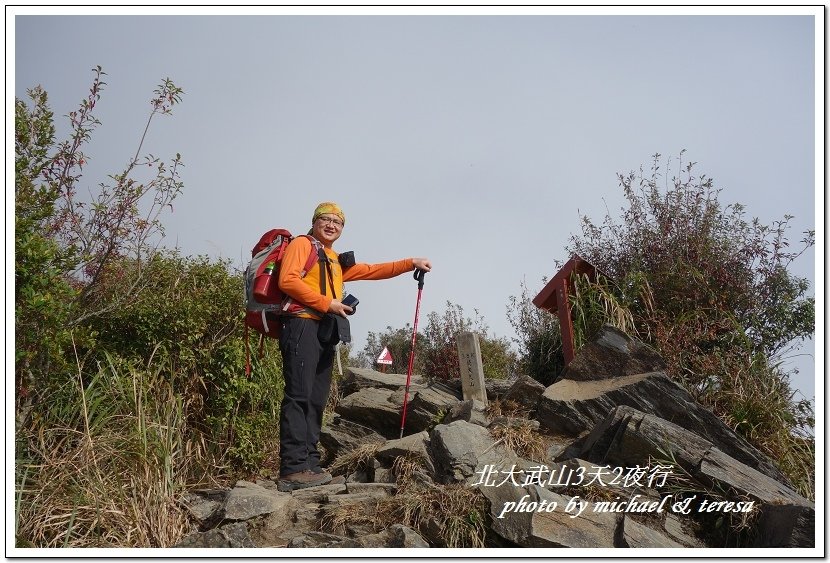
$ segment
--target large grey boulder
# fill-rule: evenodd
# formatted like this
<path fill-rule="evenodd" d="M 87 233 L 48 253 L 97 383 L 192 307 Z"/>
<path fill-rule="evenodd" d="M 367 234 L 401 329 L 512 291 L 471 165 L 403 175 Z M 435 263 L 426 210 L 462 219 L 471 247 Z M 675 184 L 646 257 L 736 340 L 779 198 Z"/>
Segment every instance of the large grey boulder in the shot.
<path fill-rule="evenodd" d="M 389 481 L 394 481 L 394 476 L 390 469 L 399 458 L 410 458 L 419 463 L 427 475 L 436 475 L 436 469 L 430 451 L 430 440 L 428 431 L 422 432 L 404 437 L 400 439 L 388 441 L 376 451 L 375 456 L 384 469 L 376 469 L 375 476 L 376 481 L 384 475 Z"/>
<path fill-rule="evenodd" d="M 344 397 L 339 401 L 335 411 L 340 417 L 354 421 L 377 432 L 385 438 L 392 439 L 400 436 L 401 421 L 403 408 L 404 388 L 393 389 L 366 387 Z M 441 421 L 448 412 L 460 402 L 454 395 L 438 386 L 422 386 L 411 389 L 407 405 L 404 434 L 416 433 L 432 427 Z"/>
<path fill-rule="evenodd" d="M 223 509 L 224 520 L 241 521 L 247 520 L 269 513 L 286 510 L 292 504 L 292 497 L 290 493 L 284 493 L 263 487 L 257 484 L 241 480 L 227 494 Z"/>
<path fill-rule="evenodd" d="M 350 539 L 346 536 L 310 530 L 305 533 L 292 538 L 286 547 L 293 548 L 323 548 L 330 547 L 341 542 L 345 542 Z"/>
<path fill-rule="evenodd" d="M 528 512 L 516 510 L 507 510 L 507 508 L 517 507 L 522 498 L 530 497 L 526 487 L 514 486 L 494 486 L 478 486 L 477 488 L 487 500 L 489 505 L 489 512 L 491 524 L 490 529 L 501 537 L 517 545 L 524 545 L 528 536 L 528 531 L 531 525 L 532 515 Z"/>
<path fill-rule="evenodd" d="M 461 402 L 456 396 L 436 385 L 416 390 L 410 398 L 407 408 L 405 432 L 410 433 L 430 429 L 442 421 L 448 412 L 457 407 Z"/>
<path fill-rule="evenodd" d="M 174 547 L 179 548 L 252 548 L 257 546 L 248 533 L 248 528 L 246 522 L 235 522 L 226 524 L 218 528 L 214 528 L 203 532 L 198 532 L 187 535 Z"/>
<path fill-rule="evenodd" d="M 484 384 L 485 390 L 488 398 L 488 402 L 501 399 L 514 383 L 515 379 L 492 379 L 486 378 Z M 463 399 L 462 383 L 460 379 L 444 380 L 440 382 L 453 392 L 459 399 Z"/>
<path fill-rule="evenodd" d="M 436 475 L 439 481 L 448 482 L 461 482 L 471 478 L 486 465 L 501 467 L 511 464 L 517 464 L 519 460 L 513 451 L 496 442 L 487 429 L 480 426 L 459 420 L 446 425 L 437 425 L 430 435 L 431 452 L 436 468 Z"/>
<path fill-rule="evenodd" d="M 233 548 L 253 548 L 257 546 L 249 534 L 248 524 L 245 522 L 232 522 L 224 525 L 220 528 L 224 533 L 229 543 L 228 547 Z"/>
<path fill-rule="evenodd" d="M 399 524 L 395 524 L 378 533 L 361 536 L 356 536 L 345 541 L 331 544 L 329 547 L 338 548 L 352 547 L 371 548 L 430 548 L 429 544 L 414 530 L 406 526 Z"/>
<path fill-rule="evenodd" d="M 689 519 L 684 517 L 682 520 L 673 514 L 666 514 L 662 524 L 663 532 L 674 541 L 681 544 L 686 547 L 698 548 L 702 548 L 706 547 L 705 543 L 697 537 L 694 527 Z"/>
<path fill-rule="evenodd" d="M 230 547 L 230 542 L 225 533 L 220 528 L 214 528 L 201 532 L 197 532 L 188 534 L 181 539 L 177 544 L 172 547 L 176 548 L 226 548 Z"/>
<path fill-rule="evenodd" d="M 638 548 L 684 548 L 686 546 L 672 539 L 667 535 L 653 528 L 639 523 L 629 516 L 625 516 L 622 521 L 621 547 Z"/>
<path fill-rule="evenodd" d="M 400 425 L 403 397 L 403 391 L 369 387 L 341 398 L 334 411 L 342 417 L 358 423 L 375 431 L 385 438 L 391 438 L 398 437 L 400 433 Z"/>
<path fill-rule="evenodd" d="M 491 529 L 503 538 L 522 547 L 608 548 L 615 547 L 615 537 L 621 522 L 621 517 L 612 513 L 595 512 L 587 508 L 580 513 L 575 509 L 578 499 L 549 491 L 537 485 L 525 487 L 502 486 L 498 487 L 483 487 L 479 489 L 490 503 Z"/>
<path fill-rule="evenodd" d="M 301 504 L 318 503 L 324 503 L 332 495 L 342 494 L 346 492 L 346 483 L 338 483 L 336 484 L 330 483 L 325 485 L 296 490 L 291 492 L 292 497 Z"/>
<path fill-rule="evenodd" d="M 430 548 L 429 544 L 416 532 L 410 528 L 399 524 L 393 524 L 389 528 L 377 533 L 361 535 L 350 537 L 340 535 L 311 531 L 295 538 L 289 543 L 288 547 L 297 548 L 311 547 L 320 548 Z"/>
<path fill-rule="evenodd" d="M 400 457 L 412 456 L 416 458 L 419 458 L 425 462 L 430 461 L 429 447 L 430 439 L 428 431 L 423 431 L 416 434 L 407 435 L 400 439 L 388 440 L 375 452 L 375 458 L 382 462 L 391 463 Z"/>
<path fill-rule="evenodd" d="M 536 409 L 540 397 L 545 390 L 545 386 L 541 383 L 526 375 L 520 375 L 503 396 L 501 400 L 514 402 L 527 411 L 532 414 Z"/>
<path fill-rule="evenodd" d="M 374 388 L 392 390 L 396 390 L 405 387 L 407 378 L 406 374 L 384 373 L 370 369 L 348 367 L 338 384 L 340 389 L 344 395 L 350 394 L 366 388 Z M 420 389 L 424 383 L 423 379 L 420 375 L 413 374 L 410 378 L 410 391 Z"/>
<path fill-rule="evenodd" d="M 183 498 L 183 505 L 197 526 L 201 530 L 206 530 L 212 528 L 222 520 L 222 511 L 228 491 L 225 489 L 196 489 L 185 494 Z"/>
<path fill-rule="evenodd" d="M 442 424 L 449 424 L 457 420 L 461 420 L 485 427 L 489 426 L 490 422 L 486 411 L 486 407 L 479 401 L 468 399 L 455 404 L 445 415 Z"/>
<path fill-rule="evenodd" d="M 485 379 L 485 389 L 488 397 L 488 401 L 492 401 L 504 398 L 504 396 L 512 386 L 514 382 L 512 379 Z"/>
<path fill-rule="evenodd" d="M 527 547 L 609 548 L 615 546 L 614 539 L 622 519 L 620 516 L 611 513 L 597 512 L 587 509 L 577 516 L 575 511 L 569 512 L 561 507 L 567 507 L 572 498 L 555 493 L 535 485 L 530 487 L 531 499 L 541 503 L 544 499 L 548 504 L 557 503 L 557 509 L 552 511 L 539 511 L 533 512 L 527 540 L 523 545 Z"/>
<path fill-rule="evenodd" d="M 712 447 L 703 457 L 697 477 L 702 481 L 714 484 L 725 484 L 737 492 L 761 503 L 758 520 L 753 527 L 757 532 L 754 542 L 754 547 L 815 547 L 815 508 L 814 504 L 791 489 L 730 457 L 716 447 Z"/>

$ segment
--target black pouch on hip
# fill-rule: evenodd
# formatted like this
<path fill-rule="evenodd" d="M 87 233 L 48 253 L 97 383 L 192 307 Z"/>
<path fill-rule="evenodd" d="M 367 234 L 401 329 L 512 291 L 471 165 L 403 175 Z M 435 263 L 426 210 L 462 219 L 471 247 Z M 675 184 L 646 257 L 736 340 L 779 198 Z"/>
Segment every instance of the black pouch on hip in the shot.
<path fill-rule="evenodd" d="M 350 327 L 350 323 L 348 319 L 339 315 L 335 315 L 339 340 L 344 343 L 349 343 L 351 340 Z"/>
<path fill-rule="evenodd" d="M 339 342 L 349 343 L 351 341 L 350 326 L 348 319 L 328 312 L 319 322 L 318 331 L 318 340 L 324 345 L 334 346 Z"/>

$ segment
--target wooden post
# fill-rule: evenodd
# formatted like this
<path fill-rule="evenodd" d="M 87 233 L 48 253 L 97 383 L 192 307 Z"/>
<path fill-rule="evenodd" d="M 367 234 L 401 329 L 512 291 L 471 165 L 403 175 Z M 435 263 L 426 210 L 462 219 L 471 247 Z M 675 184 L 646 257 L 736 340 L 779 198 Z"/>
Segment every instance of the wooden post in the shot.
<path fill-rule="evenodd" d="M 586 275 L 590 281 L 596 281 L 598 272 L 594 266 L 579 256 L 574 254 L 546 285 L 533 300 L 534 305 L 552 313 L 556 313 L 559 319 L 565 365 L 567 366 L 575 357 L 574 331 L 569 296 L 573 289 L 572 275 Z"/>
<path fill-rule="evenodd" d="M 568 296 L 568 280 L 563 277 L 559 282 L 559 287 L 557 287 L 557 312 L 560 323 L 560 327 L 565 365 L 567 365 L 575 358 L 575 352 L 573 328 L 573 324 Z"/>
<path fill-rule="evenodd" d="M 457 345 L 459 357 L 459 363 L 462 386 L 462 393 L 464 400 L 475 400 L 480 402 L 486 407 L 488 403 L 485 385 L 482 361 L 478 334 L 467 332 L 457 335 Z"/>

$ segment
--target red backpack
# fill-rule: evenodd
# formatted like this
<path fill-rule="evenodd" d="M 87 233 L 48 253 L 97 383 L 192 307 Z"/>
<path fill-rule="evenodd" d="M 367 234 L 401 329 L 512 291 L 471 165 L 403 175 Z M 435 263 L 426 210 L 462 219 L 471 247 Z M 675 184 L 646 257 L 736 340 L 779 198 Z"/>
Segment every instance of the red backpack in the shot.
<path fill-rule="evenodd" d="M 248 341 L 248 328 L 260 333 L 260 357 L 262 354 L 265 336 L 279 339 L 280 331 L 279 316 L 286 313 L 289 305 L 287 296 L 280 289 L 278 284 L 279 270 L 286 248 L 294 237 L 287 229 L 272 229 L 265 233 L 252 250 L 252 259 L 246 269 L 245 276 L 246 315 L 245 320 L 246 374 L 250 374 L 250 355 Z M 320 243 L 311 236 L 306 235 L 312 243 L 312 250 L 304 266 L 301 276 L 305 275 L 319 260 Z"/>

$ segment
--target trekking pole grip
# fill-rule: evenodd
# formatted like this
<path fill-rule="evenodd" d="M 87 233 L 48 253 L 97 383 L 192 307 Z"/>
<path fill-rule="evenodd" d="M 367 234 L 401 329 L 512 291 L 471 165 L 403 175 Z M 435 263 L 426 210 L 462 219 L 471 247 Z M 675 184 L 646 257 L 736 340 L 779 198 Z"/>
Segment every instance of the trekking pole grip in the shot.
<path fill-rule="evenodd" d="M 424 279 L 427 272 L 421 269 L 416 269 L 412 277 L 418 282 L 418 288 L 419 290 L 423 289 L 424 285 Z"/>

